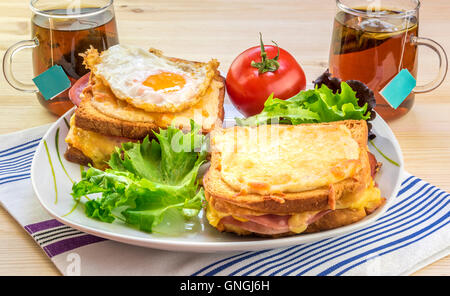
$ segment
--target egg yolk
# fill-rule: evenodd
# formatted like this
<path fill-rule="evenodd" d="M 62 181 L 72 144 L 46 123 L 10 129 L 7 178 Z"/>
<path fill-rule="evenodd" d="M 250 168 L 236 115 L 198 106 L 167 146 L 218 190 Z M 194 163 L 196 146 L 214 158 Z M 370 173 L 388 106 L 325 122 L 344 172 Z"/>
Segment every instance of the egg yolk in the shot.
<path fill-rule="evenodd" d="M 179 86 L 180 89 L 183 88 L 186 82 L 185 78 L 181 75 L 175 73 L 167 72 L 160 72 L 162 73 L 155 74 L 148 76 L 144 82 L 143 83 L 144 86 L 150 87 L 156 91 L 171 88 L 175 88 L 173 87 Z M 170 91 L 174 91 L 177 89 L 172 89 L 174 90 L 168 90 Z"/>

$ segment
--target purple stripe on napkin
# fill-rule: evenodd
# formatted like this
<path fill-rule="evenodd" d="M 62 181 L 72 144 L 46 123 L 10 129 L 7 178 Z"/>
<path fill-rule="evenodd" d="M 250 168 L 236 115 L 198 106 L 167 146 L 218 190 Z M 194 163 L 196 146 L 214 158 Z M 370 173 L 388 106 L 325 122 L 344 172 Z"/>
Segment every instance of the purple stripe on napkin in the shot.
<path fill-rule="evenodd" d="M 65 224 L 63 224 L 55 219 L 50 219 L 52 220 L 47 220 L 40 222 L 24 226 L 24 227 L 29 234 L 33 234 L 37 232 L 51 228 L 53 228 L 64 225 Z"/>
<path fill-rule="evenodd" d="M 106 239 L 91 235 L 86 234 L 86 235 L 77 236 L 54 242 L 43 247 L 43 248 L 46 253 L 50 258 L 59 254 L 81 247 L 90 244 L 106 240 Z M 55 219 L 48 220 L 28 225 L 24 227 L 30 235 L 45 230 L 62 226 L 64 224 Z"/>
<path fill-rule="evenodd" d="M 106 239 L 99 237 L 91 235 L 84 235 L 82 236 L 74 237 L 58 241 L 54 243 L 48 245 L 43 248 L 47 255 L 51 258 L 62 253 L 90 244 L 100 242 L 106 240 Z"/>

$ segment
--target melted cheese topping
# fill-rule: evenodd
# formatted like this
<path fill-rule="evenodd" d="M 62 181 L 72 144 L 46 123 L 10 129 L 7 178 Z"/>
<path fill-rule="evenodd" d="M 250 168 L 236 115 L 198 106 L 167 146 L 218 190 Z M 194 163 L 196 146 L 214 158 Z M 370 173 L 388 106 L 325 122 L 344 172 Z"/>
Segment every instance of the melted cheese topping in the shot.
<path fill-rule="evenodd" d="M 114 152 L 116 146 L 120 146 L 122 141 L 118 141 L 117 138 L 108 137 L 101 134 L 90 131 L 85 130 L 77 127 L 74 122 L 74 114 L 70 121 L 70 129 L 67 136 L 65 140 L 67 143 L 81 151 L 84 155 L 88 157 L 92 160 L 94 167 L 101 169 L 103 169 L 107 166 L 105 162 L 109 160 L 110 154 Z"/>
<path fill-rule="evenodd" d="M 345 125 L 299 125 L 295 126 L 283 125 L 264 125 L 256 127 L 236 127 L 222 130 L 214 135 L 212 141 L 215 151 L 220 152 L 220 167 L 222 179 L 236 191 L 261 194 L 296 192 L 311 190 L 323 186 L 336 183 L 354 175 L 361 166 L 360 161 L 360 149 L 358 143 L 352 138 L 350 130 Z"/>
<path fill-rule="evenodd" d="M 210 130 L 213 126 L 218 118 L 219 110 L 219 98 L 220 90 L 223 86 L 222 82 L 215 80 L 212 81 L 210 86 L 204 95 L 197 104 L 187 109 L 180 112 L 170 113 L 148 112 L 134 107 L 126 102 L 116 99 L 110 88 L 103 83 L 100 79 L 94 76 L 92 77 L 94 84 L 92 88 L 93 97 L 91 98 L 91 102 L 94 108 L 101 113 L 120 120 L 138 122 L 154 123 L 160 127 L 166 128 L 172 124 L 181 128 L 190 129 L 190 119 L 194 119 L 195 122 L 202 125 L 203 129 Z"/>

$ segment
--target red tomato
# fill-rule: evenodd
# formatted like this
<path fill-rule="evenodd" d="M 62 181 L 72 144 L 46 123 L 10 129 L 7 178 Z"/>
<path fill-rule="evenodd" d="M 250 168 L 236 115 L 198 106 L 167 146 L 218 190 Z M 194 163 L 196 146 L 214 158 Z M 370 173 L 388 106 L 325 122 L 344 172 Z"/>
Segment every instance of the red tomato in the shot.
<path fill-rule="evenodd" d="M 244 51 L 235 59 L 231 65 L 226 78 L 226 85 L 228 94 L 234 106 L 243 114 L 248 117 L 260 113 L 267 98 L 273 93 L 274 97 L 285 100 L 297 94 L 306 87 L 306 81 L 304 71 L 292 55 L 279 47 L 279 55 L 278 60 L 279 68 L 274 71 L 269 70 L 268 72 L 260 73 L 257 67 L 252 66 L 252 61 L 258 63 L 262 62 L 261 50 L 261 46 L 255 46 Z M 267 55 L 267 59 L 274 59 L 278 51 L 278 46 L 264 45 L 264 48 Z"/>

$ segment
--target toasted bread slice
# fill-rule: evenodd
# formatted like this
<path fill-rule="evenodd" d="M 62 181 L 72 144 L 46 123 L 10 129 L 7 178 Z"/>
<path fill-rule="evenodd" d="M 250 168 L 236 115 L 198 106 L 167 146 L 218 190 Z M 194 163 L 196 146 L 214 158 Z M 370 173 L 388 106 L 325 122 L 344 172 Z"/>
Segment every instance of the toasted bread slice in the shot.
<path fill-rule="evenodd" d="M 366 188 L 371 181 L 370 170 L 370 165 L 367 152 L 367 125 L 365 121 L 349 120 L 322 124 L 326 125 L 344 125 L 350 130 L 352 138 L 358 143 L 361 152 L 360 155 L 361 167 L 357 173 L 351 177 L 343 180 L 330 186 L 324 186 L 316 189 L 299 192 L 265 194 L 247 193 L 237 192 L 226 183 L 222 178 L 220 170 L 220 152 L 212 152 L 211 161 L 211 166 L 203 180 L 204 190 L 216 198 L 243 208 L 266 213 L 283 214 L 296 213 L 306 211 L 318 211 L 332 208 L 339 199 L 346 194 L 360 191 Z"/>
<path fill-rule="evenodd" d="M 88 157 L 80 150 L 76 148 L 69 144 L 64 156 L 68 161 L 72 162 L 77 163 L 84 166 L 88 166 L 88 164 L 93 164 L 93 161 Z"/>
<path fill-rule="evenodd" d="M 166 128 L 173 123 L 181 129 L 188 130 L 190 126 L 190 119 L 196 121 L 196 117 L 200 118 L 198 124 L 202 124 L 202 132 L 206 134 L 222 123 L 224 115 L 223 105 L 225 93 L 224 82 L 224 78 L 217 74 L 210 86 L 210 87 L 199 103 L 185 111 L 173 113 L 150 113 L 133 107 L 114 98 L 108 87 L 102 84 L 102 82 L 94 77 L 91 77 L 91 86 L 86 88 L 83 93 L 84 97 L 80 105 L 75 112 L 75 124 L 80 128 L 91 131 L 110 136 L 124 137 L 132 139 L 142 139 L 153 131 Z M 214 110 L 213 113 L 206 110 Z M 207 124 L 203 124 L 207 119 Z"/>
<path fill-rule="evenodd" d="M 311 211 L 322 211 L 330 209 L 328 203 L 321 208 L 315 207 L 305 208 L 299 211 L 285 212 L 277 212 L 263 211 L 251 209 L 246 207 L 242 207 L 242 206 L 235 203 L 231 203 L 224 199 L 216 196 L 214 196 L 207 201 L 217 211 L 226 214 L 240 216 L 249 216 L 247 215 L 255 216 L 264 215 L 268 213 L 280 215 L 290 215 L 297 214 L 302 212 Z M 353 193 L 360 196 L 361 196 L 365 189 L 364 187 L 363 189 Z M 350 206 L 352 205 L 349 203 L 344 204 Z M 339 204 L 338 208 L 343 208 Z M 209 193 L 206 194 L 209 196 Z"/>

